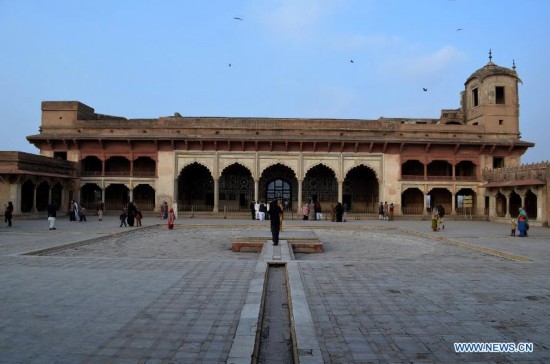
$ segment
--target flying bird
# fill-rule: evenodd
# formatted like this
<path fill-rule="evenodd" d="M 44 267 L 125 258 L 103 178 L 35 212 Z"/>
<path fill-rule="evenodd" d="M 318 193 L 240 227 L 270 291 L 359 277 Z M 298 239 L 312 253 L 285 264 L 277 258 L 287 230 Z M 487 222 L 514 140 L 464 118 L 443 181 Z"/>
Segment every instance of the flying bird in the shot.
<path fill-rule="evenodd" d="M 456 31 L 461 31 L 462 29 L 463 28 L 460 28 L 456 29 Z"/>
<path fill-rule="evenodd" d="M 354 63 L 354 61 L 352 60 L 350 60 L 350 63 Z"/>
<path fill-rule="evenodd" d="M 229 65 L 230 68 L 232 66 L 230 62 Z"/>
<path fill-rule="evenodd" d="M 237 20 L 243 21 L 243 19 L 239 17 L 235 17 L 232 19 Z"/>
<path fill-rule="evenodd" d="M 425 92 L 429 90 L 427 88 L 423 88 L 424 93 Z"/>

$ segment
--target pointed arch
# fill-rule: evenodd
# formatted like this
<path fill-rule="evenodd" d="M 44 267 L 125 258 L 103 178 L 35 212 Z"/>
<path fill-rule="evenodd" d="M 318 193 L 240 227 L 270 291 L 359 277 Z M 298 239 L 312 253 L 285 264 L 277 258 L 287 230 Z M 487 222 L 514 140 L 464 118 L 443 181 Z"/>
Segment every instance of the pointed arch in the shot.
<path fill-rule="evenodd" d="M 302 185 L 302 195 L 300 201 L 307 201 L 320 202 L 332 204 L 336 204 L 338 201 L 338 182 L 336 176 L 336 172 L 328 166 L 322 163 L 319 163 L 309 168 L 305 174 Z"/>
<path fill-rule="evenodd" d="M 178 176 L 178 186 L 177 199 L 179 206 L 179 210 L 186 211 L 191 209 L 205 211 L 211 211 L 214 203 L 214 180 L 211 171 L 204 164 L 197 162 L 192 162 L 183 167 Z"/>
<path fill-rule="evenodd" d="M 252 172 L 244 165 L 238 162 L 229 165 L 221 171 L 219 181 L 219 203 L 221 208 L 226 208 L 244 210 L 249 209 L 249 205 L 254 199 L 254 180 L 252 176 Z"/>
<path fill-rule="evenodd" d="M 350 211 L 358 213 L 376 213 L 379 200 L 379 187 L 380 183 L 375 171 L 369 166 L 365 164 L 360 164 L 348 170 L 345 175 L 343 190 L 343 202 L 349 206 Z"/>

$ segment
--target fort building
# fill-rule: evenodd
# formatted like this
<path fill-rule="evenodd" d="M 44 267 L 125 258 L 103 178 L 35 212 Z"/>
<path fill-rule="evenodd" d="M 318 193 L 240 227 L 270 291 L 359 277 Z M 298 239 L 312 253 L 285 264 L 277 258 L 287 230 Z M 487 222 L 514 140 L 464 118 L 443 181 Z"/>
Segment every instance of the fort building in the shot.
<path fill-rule="evenodd" d="M 524 205 L 533 223 L 547 224 L 547 175 L 522 179 L 521 189 L 497 184 L 496 177 L 508 181 L 499 171 L 520 167 L 522 154 L 535 144 L 521 140 L 519 117 L 518 76 L 515 69 L 498 66 L 490 61 L 469 76 L 460 95 L 460 108 L 442 109 L 438 118 L 381 118 L 373 120 L 343 119 L 236 117 L 199 117 L 178 114 L 150 119 L 136 119 L 100 114 L 91 107 L 77 101 L 42 101 L 42 118 L 39 134 L 28 136 L 28 140 L 55 163 L 68 163 L 74 167 L 74 172 L 41 174 L 23 174 L 11 178 L 10 197 L 17 198 L 16 209 L 23 213 L 44 209 L 44 202 L 56 197 L 63 207 L 73 198 L 92 210 L 97 201 L 103 201 L 107 210 L 118 210 L 131 201 L 144 211 L 158 211 L 161 202 L 177 203 L 178 210 L 213 214 L 246 212 L 253 201 L 281 199 L 286 209 L 300 215 L 302 205 L 312 200 L 320 202 L 326 213 L 334 203 L 343 202 L 351 214 L 376 214 L 380 202 L 394 203 L 396 215 L 426 215 L 434 205 L 442 204 L 450 215 L 470 214 L 495 219 L 516 215 L 517 205 Z M 472 200 L 472 207 L 465 211 L 464 198 Z M 8 178 L 0 162 L 0 176 Z"/>

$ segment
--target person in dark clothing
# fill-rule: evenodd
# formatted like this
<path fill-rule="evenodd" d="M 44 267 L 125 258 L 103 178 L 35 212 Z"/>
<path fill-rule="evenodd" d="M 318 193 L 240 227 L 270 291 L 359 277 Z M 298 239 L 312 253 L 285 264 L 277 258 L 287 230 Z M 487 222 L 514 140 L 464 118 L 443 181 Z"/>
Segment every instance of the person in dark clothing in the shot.
<path fill-rule="evenodd" d="M 49 225 L 49 230 L 56 230 L 55 226 L 57 209 L 58 209 L 57 204 L 53 201 L 47 206 L 47 210 Z"/>
<path fill-rule="evenodd" d="M 270 204 L 269 210 L 270 214 L 270 222 L 272 237 L 273 245 L 278 245 L 279 239 L 279 234 L 281 226 L 281 222 L 280 218 L 282 211 L 278 204 L 277 200 L 273 200 Z"/>
<path fill-rule="evenodd" d="M 7 225 L 7 227 L 12 227 L 12 219 L 14 208 L 13 204 L 10 200 L 7 205 L 3 205 L 5 206 L 5 215 L 4 213 L 5 218 L 5 222 Z"/>
<path fill-rule="evenodd" d="M 255 220 L 255 201 L 251 201 L 249 206 L 251 214 L 252 220 Z"/>
<path fill-rule="evenodd" d="M 127 208 L 127 220 L 128 226 L 129 226 L 133 227 L 134 225 L 135 214 L 137 210 L 137 209 L 133 203 L 134 202 L 129 202 Z"/>
<path fill-rule="evenodd" d="M 342 219 L 344 210 L 342 204 L 339 202 L 338 202 L 335 207 L 336 222 L 342 222 Z"/>

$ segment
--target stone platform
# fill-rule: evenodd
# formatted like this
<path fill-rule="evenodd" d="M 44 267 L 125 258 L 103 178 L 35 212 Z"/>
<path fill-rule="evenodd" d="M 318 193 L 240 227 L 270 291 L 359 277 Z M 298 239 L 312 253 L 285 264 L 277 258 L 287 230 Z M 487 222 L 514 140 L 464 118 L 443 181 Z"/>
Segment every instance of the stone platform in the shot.
<path fill-rule="evenodd" d="M 314 232 L 310 231 L 290 231 L 284 231 L 280 233 L 280 240 L 286 240 L 291 247 L 294 253 L 323 253 L 323 244 Z M 254 232 L 248 232 L 242 235 L 237 236 L 232 244 L 232 251 L 237 252 L 261 252 L 261 251 L 265 242 L 271 242 L 271 234 L 261 231 L 256 231 Z"/>

